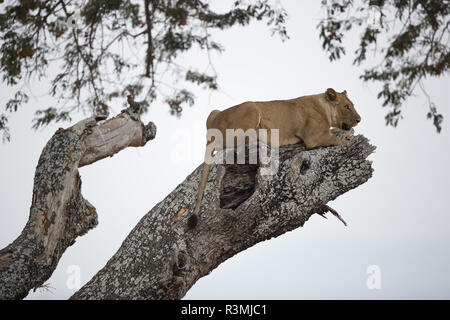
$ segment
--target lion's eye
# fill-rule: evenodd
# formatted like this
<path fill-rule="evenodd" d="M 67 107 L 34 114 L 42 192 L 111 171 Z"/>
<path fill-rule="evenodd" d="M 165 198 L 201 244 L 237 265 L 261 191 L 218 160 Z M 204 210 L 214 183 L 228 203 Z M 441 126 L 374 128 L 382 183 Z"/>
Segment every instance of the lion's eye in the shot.
<path fill-rule="evenodd" d="M 351 110 L 349 106 L 350 105 L 346 105 L 345 107 L 347 111 L 350 111 Z"/>

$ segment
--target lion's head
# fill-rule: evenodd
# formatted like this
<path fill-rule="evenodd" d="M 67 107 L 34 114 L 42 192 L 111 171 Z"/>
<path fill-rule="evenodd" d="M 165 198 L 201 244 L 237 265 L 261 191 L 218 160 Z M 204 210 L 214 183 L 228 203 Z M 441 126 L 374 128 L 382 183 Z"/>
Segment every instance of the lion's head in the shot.
<path fill-rule="evenodd" d="M 355 109 L 353 103 L 349 99 L 345 90 L 341 93 L 337 93 L 334 89 L 328 88 L 325 93 L 325 97 L 332 106 L 334 111 L 334 123 L 333 125 L 341 129 L 345 130 L 349 130 L 353 127 L 357 125 L 361 120 L 360 116 Z"/>

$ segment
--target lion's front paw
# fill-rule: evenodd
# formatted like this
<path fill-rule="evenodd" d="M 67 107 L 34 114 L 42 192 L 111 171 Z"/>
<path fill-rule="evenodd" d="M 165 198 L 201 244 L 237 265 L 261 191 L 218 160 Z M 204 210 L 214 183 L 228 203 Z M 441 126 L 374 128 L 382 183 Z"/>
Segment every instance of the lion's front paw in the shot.
<path fill-rule="evenodd" d="M 329 131 L 332 131 L 330 132 L 334 134 L 337 133 L 341 133 L 344 131 L 341 129 L 337 128 L 333 128 Z"/>

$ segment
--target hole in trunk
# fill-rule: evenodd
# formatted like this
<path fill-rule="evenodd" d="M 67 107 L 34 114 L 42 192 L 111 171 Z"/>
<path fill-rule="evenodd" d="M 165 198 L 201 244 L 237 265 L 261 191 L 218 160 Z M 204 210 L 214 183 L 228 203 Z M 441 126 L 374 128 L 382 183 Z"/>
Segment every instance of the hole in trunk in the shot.
<path fill-rule="evenodd" d="M 220 198 L 220 207 L 227 209 L 235 209 L 252 195 L 255 190 L 256 181 L 255 181 L 258 165 L 256 164 L 233 164 L 231 165 L 225 165 L 226 171 L 225 175 L 222 180 Z"/>
<path fill-rule="evenodd" d="M 238 158 L 238 153 L 245 152 L 245 164 L 227 164 L 225 166 L 226 172 L 222 180 L 220 196 L 220 207 L 226 209 L 235 209 L 244 202 L 254 193 L 255 189 L 256 181 L 255 182 L 257 172 L 259 165 L 257 164 L 249 164 L 249 148 L 246 144 L 244 149 L 242 146 L 234 150 L 234 162 L 236 163 Z M 252 152 L 257 152 L 254 148 Z M 258 159 L 257 157 L 252 160 Z"/>
<path fill-rule="evenodd" d="M 259 164 L 249 164 L 248 146 L 245 147 L 245 164 L 235 164 L 225 165 L 226 171 L 221 183 L 220 202 L 220 208 L 227 209 L 235 209 L 244 202 L 254 193 L 256 185 L 256 176 Z M 304 142 L 301 142 L 296 144 L 283 146 L 280 147 L 279 152 L 280 160 L 282 161 L 296 153 L 305 150 Z M 234 159 L 237 159 L 237 155 L 235 150 Z M 307 170 L 307 167 L 302 169 Z"/>

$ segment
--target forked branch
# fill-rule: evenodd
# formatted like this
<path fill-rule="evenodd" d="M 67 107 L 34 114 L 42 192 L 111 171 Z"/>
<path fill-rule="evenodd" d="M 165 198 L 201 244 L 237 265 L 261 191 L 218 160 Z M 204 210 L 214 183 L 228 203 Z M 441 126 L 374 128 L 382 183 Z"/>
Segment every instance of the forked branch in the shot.
<path fill-rule="evenodd" d="M 67 129 L 60 128 L 49 141 L 42 152 L 35 173 L 32 202 L 28 221 L 19 237 L 4 249 L 0 250 L 0 299 L 20 299 L 25 297 L 31 289 L 41 286 L 51 275 L 64 251 L 75 242 L 76 238 L 84 234 L 97 225 L 97 214 L 95 208 L 81 195 L 81 183 L 78 168 L 87 165 L 114 154 L 130 146 L 143 146 L 156 135 L 156 126 L 152 123 L 145 125 L 140 121 L 132 106 L 119 115 L 100 124 L 98 122 L 106 119 L 102 116 L 92 117 L 81 121 Z"/>

